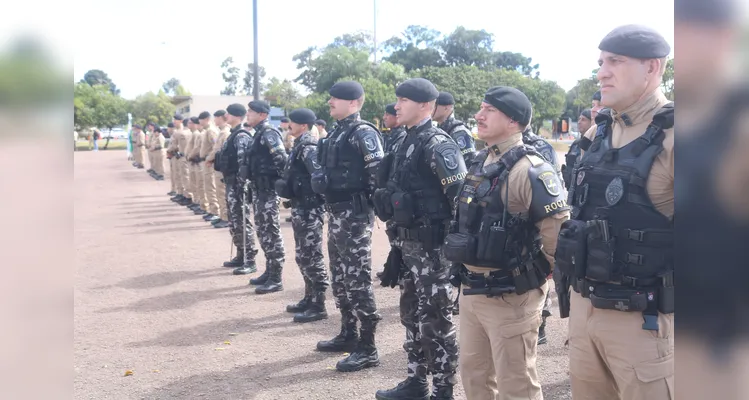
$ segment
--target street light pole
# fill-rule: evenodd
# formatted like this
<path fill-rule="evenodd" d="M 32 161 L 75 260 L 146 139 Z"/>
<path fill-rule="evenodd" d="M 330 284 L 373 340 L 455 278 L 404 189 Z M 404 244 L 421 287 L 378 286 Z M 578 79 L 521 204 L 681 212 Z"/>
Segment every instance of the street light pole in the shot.
<path fill-rule="evenodd" d="M 374 44 L 374 62 L 376 65 L 377 59 L 377 0 L 373 0 L 374 6 L 374 32 L 373 36 Z"/>
<path fill-rule="evenodd" d="M 257 13 L 257 0 L 253 0 L 253 35 L 254 43 L 253 47 L 254 55 L 253 88 L 253 94 L 254 100 L 259 100 L 259 72 L 258 49 L 258 29 L 257 20 L 258 22 Z"/>

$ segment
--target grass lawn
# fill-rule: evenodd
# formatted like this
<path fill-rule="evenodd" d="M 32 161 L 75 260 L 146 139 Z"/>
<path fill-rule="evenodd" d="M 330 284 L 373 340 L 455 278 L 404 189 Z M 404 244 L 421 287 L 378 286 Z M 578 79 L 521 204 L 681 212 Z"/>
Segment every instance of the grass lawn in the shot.
<path fill-rule="evenodd" d="M 108 145 L 107 150 L 127 150 L 127 142 L 123 140 L 111 140 Z M 89 151 L 89 142 L 85 140 L 81 140 L 76 143 L 76 151 Z M 98 147 L 100 151 L 104 150 L 104 145 L 106 142 L 106 140 L 98 140 Z"/>

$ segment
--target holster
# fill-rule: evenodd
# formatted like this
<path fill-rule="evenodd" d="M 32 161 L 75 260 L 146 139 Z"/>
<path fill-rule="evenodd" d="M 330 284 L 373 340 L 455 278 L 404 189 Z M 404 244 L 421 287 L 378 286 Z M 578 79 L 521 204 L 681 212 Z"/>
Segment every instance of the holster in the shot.
<path fill-rule="evenodd" d="M 587 255 L 587 230 L 585 221 L 575 220 L 567 220 L 562 225 L 559 233 L 555 257 L 555 268 L 565 275 L 571 277 L 581 278 L 585 276 Z"/>

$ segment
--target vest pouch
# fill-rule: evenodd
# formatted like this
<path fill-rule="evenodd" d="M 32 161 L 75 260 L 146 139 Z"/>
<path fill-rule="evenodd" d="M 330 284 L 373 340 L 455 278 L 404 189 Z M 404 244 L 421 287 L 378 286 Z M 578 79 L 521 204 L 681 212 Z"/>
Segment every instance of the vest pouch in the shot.
<path fill-rule="evenodd" d="M 391 201 L 391 192 L 386 189 L 379 188 L 381 189 L 376 189 L 372 197 L 372 201 L 375 209 L 375 213 L 379 219 L 383 221 L 387 221 L 393 218 L 393 209 Z"/>
<path fill-rule="evenodd" d="M 560 270 L 561 273 L 570 277 L 583 278 L 585 274 L 587 253 L 586 222 L 578 220 L 570 220 L 566 221 L 562 224 L 558 238 L 557 246 L 555 254 L 555 268 Z"/>
<path fill-rule="evenodd" d="M 403 192 L 396 192 L 391 195 L 391 201 L 393 212 L 393 221 L 397 224 L 406 227 L 411 226 L 413 222 L 414 213 L 413 200 L 409 193 Z"/>
<path fill-rule="evenodd" d="M 313 191 L 318 194 L 324 194 L 328 187 L 328 178 L 325 172 L 314 172 L 311 177 L 311 186 Z"/>
<path fill-rule="evenodd" d="M 658 288 L 658 311 L 663 314 L 669 314 L 674 312 L 675 305 L 674 290 L 674 286 L 662 286 Z"/>
<path fill-rule="evenodd" d="M 585 276 L 589 279 L 600 282 L 618 281 L 620 277 L 620 269 L 614 259 L 614 251 L 616 247 L 616 239 L 612 238 L 607 242 L 599 238 L 592 236 L 588 236 L 587 241 L 587 266 Z"/>
<path fill-rule="evenodd" d="M 504 227 L 496 226 L 491 226 L 487 229 L 485 229 L 480 232 L 478 238 L 477 251 L 477 258 L 483 263 L 498 266 L 504 259 L 505 247 L 508 235 Z"/>
<path fill-rule="evenodd" d="M 376 186 L 379 188 L 385 188 L 389 179 L 390 175 L 390 171 L 394 156 L 393 153 L 388 153 L 379 163 L 376 175 Z"/>
<path fill-rule="evenodd" d="M 220 150 L 216 152 L 214 159 L 214 170 L 218 172 L 223 172 L 224 163 L 222 155 L 221 156 L 222 152 Z"/>
<path fill-rule="evenodd" d="M 326 150 L 323 159 L 325 167 L 334 168 L 338 165 L 338 146 L 332 146 L 329 142 L 325 147 Z"/>
<path fill-rule="evenodd" d="M 476 260 L 477 242 L 475 236 L 465 233 L 452 233 L 446 236 L 442 249 L 444 257 L 449 261 L 463 264 L 476 265 Z"/>
<path fill-rule="evenodd" d="M 279 196 L 283 198 L 289 199 L 294 198 L 293 191 L 288 184 L 286 180 L 282 179 L 275 180 L 275 190 Z"/>

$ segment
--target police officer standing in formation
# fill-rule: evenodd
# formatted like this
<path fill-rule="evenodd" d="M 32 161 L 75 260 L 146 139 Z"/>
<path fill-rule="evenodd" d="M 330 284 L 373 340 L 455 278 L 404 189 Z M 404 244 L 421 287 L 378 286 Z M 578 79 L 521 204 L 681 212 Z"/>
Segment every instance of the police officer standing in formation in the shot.
<path fill-rule="evenodd" d="M 591 117 L 594 122 L 596 118 L 599 111 L 603 108 L 601 105 L 601 91 L 599 90 L 593 94 L 591 102 L 592 106 L 591 111 Z"/>
<path fill-rule="evenodd" d="M 144 133 L 140 124 L 134 124 L 133 127 L 134 146 L 133 148 L 136 167 L 140 169 L 145 168 L 143 163 L 146 156 L 146 138 Z"/>
<path fill-rule="evenodd" d="M 568 190 L 570 188 L 572 172 L 575 164 L 579 159 L 581 154 L 580 142 L 586 132 L 591 128 L 593 120 L 591 113 L 591 109 L 584 109 L 581 113 L 578 119 L 577 124 L 578 131 L 581 135 L 575 140 L 574 140 L 565 156 L 565 162 L 561 168 L 565 186 Z"/>
<path fill-rule="evenodd" d="M 153 177 L 157 180 L 164 180 L 164 149 L 165 139 L 160 129 L 156 129 L 155 123 L 149 122 L 149 126 L 154 130 L 151 135 L 150 142 L 150 158 L 152 162 Z"/>
<path fill-rule="evenodd" d="M 148 122 L 145 126 L 146 131 L 145 140 L 145 145 L 144 147 L 147 154 L 148 161 L 149 163 L 149 167 L 146 171 L 151 177 L 155 179 L 153 154 L 152 153 L 152 143 L 154 136 L 154 132 L 156 125 L 152 122 Z"/>
<path fill-rule="evenodd" d="M 170 199 L 175 202 L 180 203 L 186 200 L 188 196 L 183 182 L 182 157 L 179 146 L 183 139 L 182 124 L 182 116 L 179 114 L 174 114 L 172 123 L 173 127 L 169 145 L 167 152 L 172 162 L 172 174 L 174 175 L 176 194 Z"/>
<path fill-rule="evenodd" d="M 200 125 L 203 130 L 203 134 L 199 152 L 200 163 L 200 167 L 205 195 L 207 204 L 207 214 L 202 218 L 207 221 L 212 221 L 219 218 L 219 203 L 216 188 L 216 183 L 214 179 L 214 170 L 211 165 L 207 162 L 207 157 L 212 151 L 218 134 L 215 127 L 211 123 L 211 114 L 207 111 L 203 111 L 199 116 Z"/>
<path fill-rule="evenodd" d="M 438 127 L 452 137 L 458 145 L 460 149 L 466 165 L 469 165 L 476 153 L 475 142 L 470 130 L 463 121 L 459 120 L 454 117 L 454 107 L 455 101 L 453 95 L 448 92 L 440 92 L 436 102 L 436 106 L 433 116 L 434 120 L 438 122 Z"/>
<path fill-rule="evenodd" d="M 223 228 L 229 226 L 226 198 L 226 185 L 223 179 L 223 174 L 214 168 L 216 154 L 223 146 L 230 132 L 230 127 L 227 123 L 225 110 L 217 110 L 214 114 L 214 122 L 218 132 L 216 139 L 211 150 L 206 157 L 206 166 L 213 170 L 214 176 L 214 180 L 216 187 L 216 195 L 219 206 L 219 214 L 215 214 L 220 218 L 210 221 L 215 228 Z"/>
<path fill-rule="evenodd" d="M 311 174 L 318 171 L 321 167 L 317 161 L 317 139 L 311 131 L 316 118 L 314 111 L 304 108 L 294 110 L 289 114 L 290 125 L 288 134 L 294 137 L 294 143 L 281 180 L 276 181 L 276 191 L 281 197 L 290 199 L 292 210 L 292 225 L 295 243 L 296 262 L 300 269 L 305 283 L 305 294 L 303 299 L 296 304 L 287 306 L 286 311 L 295 313 L 294 322 L 309 322 L 328 318 L 325 303 L 325 292 L 329 286 L 322 248 L 323 230 L 324 199 L 311 189 Z"/>
<path fill-rule="evenodd" d="M 188 118 L 179 121 L 178 127 L 181 131 L 181 135 L 179 136 L 178 151 L 178 155 L 180 163 L 180 175 L 183 187 L 184 199 L 177 203 L 188 207 L 189 206 L 193 205 L 193 197 L 194 193 L 191 182 L 190 166 L 187 155 L 187 151 L 189 150 L 189 144 L 194 133 L 189 128 L 189 119 Z M 177 125 L 177 121 L 175 121 L 175 125 Z"/>
<path fill-rule="evenodd" d="M 468 399 L 541 399 L 542 395 L 536 364 L 537 342 L 543 304 L 549 287 L 547 279 L 551 273 L 559 228 L 568 217 L 567 194 L 555 169 L 535 148 L 524 144 L 522 136 L 531 120 L 532 106 L 526 95 L 514 88 L 497 86 L 489 89 L 475 118 L 478 125 L 478 136 L 488 145 L 476 157 L 470 167 L 459 195 L 455 218 L 443 247 L 444 256 L 454 264 L 453 280 L 461 279 L 463 291 L 460 301 L 460 367 L 462 382 Z"/>
<path fill-rule="evenodd" d="M 572 217 L 561 229 L 555 264 L 571 282 L 572 288 L 569 327 L 570 380 L 574 399 L 673 399 L 674 371 L 674 252 L 673 248 L 674 162 L 673 104 L 668 101 L 660 89 L 670 47 L 662 36 L 650 28 L 637 25 L 625 25 L 612 30 L 600 43 L 599 70 L 597 75 L 601 88 L 601 104 L 604 108 L 598 113 L 595 129 L 590 129 L 580 144 L 584 152 L 573 173 L 569 198 L 573 208 Z"/>
<path fill-rule="evenodd" d="M 393 287 L 400 283 L 401 291 L 400 310 L 402 323 L 406 328 L 407 378 L 393 389 L 377 391 L 376 398 L 381 400 L 402 399 L 452 399 L 456 376 L 458 353 L 455 329 L 452 320 L 452 288 L 450 284 L 450 267 L 441 260 L 440 249 L 452 217 L 453 204 L 466 174 L 466 169 L 460 149 L 453 139 L 439 128 L 433 127 L 431 118 L 439 92 L 431 82 L 422 78 L 413 78 L 397 86 L 396 93 L 398 100 L 396 104 L 398 123 L 406 127 L 407 137 L 394 153 L 389 153 L 381 162 L 377 190 L 374 196 L 374 204 L 380 219 L 393 223 L 388 229 L 388 235 L 395 244 L 382 275 L 382 284 Z M 431 372 L 433 379 L 431 397 L 426 375 Z"/>
<path fill-rule="evenodd" d="M 248 131 L 243 128 L 242 123 L 247 113 L 246 109 L 242 104 L 230 104 L 226 109 L 226 121 L 231 128 L 230 133 L 220 150 L 215 156 L 214 169 L 222 174 L 226 187 L 226 200 L 228 212 L 228 223 L 233 242 L 237 249 L 237 255 L 232 260 L 224 262 L 223 266 L 240 270 L 240 274 L 256 272 L 255 258 L 257 251 L 254 239 L 254 229 L 249 220 L 249 214 L 248 205 L 251 201 L 247 192 L 249 172 L 248 155 L 252 139 Z"/>
<path fill-rule="evenodd" d="M 247 121 L 254 130 L 254 135 L 246 156 L 249 168 L 246 178 L 250 180 L 253 197 L 254 218 L 259 241 L 266 258 L 266 268 L 263 274 L 257 278 L 250 280 L 250 284 L 257 285 L 255 292 L 261 294 L 275 292 L 283 290 L 282 279 L 282 271 L 285 260 L 284 243 L 280 232 L 279 211 L 279 198 L 275 188 L 275 182 L 280 178 L 286 163 L 287 155 L 283 146 L 281 135 L 268 121 L 268 115 L 270 111 L 270 104 L 261 100 L 250 101 L 247 117 Z M 236 270 L 235 273 L 243 272 L 248 273 L 254 272 L 254 267 L 250 270 Z"/>
<path fill-rule="evenodd" d="M 207 200 L 204 188 L 204 178 L 201 167 L 201 161 L 200 154 L 204 133 L 201 126 L 199 117 L 190 117 L 190 128 L 193 132 L 193 136 L 191 140 L 188 158 L 190 162 L 191 178 L 193 189 L 195 205 L 191 208 L 196 215 L 205 215 L 207 212 Z"/>
<path fill-rule="evenodd" d="M 331 284 L 337 307 L 341 312 L 341 329 L 339 334 L 329 341 L 320 341 L 316 348 L 321 351 L 338 352 L 352 351 L 349 356 L 337 363 L 336 370 L 347 372 L 380 365 L 375 340 L 376 326 L 381 317 L 377 311 L 371 277 L 371 238 L 375 216 L 370 204 L 375 187 L 377 168 L 383 156 L 381 137 L 375 126 L 361 119 L 359 114 L 365 99 L 363 88 L 357 81 L 343 81 L 335 84 L 329 90 L 330 98 L 328 102 L 331 116 L 337 120 L 337 125 L 327 138 L 320 141 L 318 157 L 321 170 L 312 174 L 312 188 L 316 193 L 324 195 L 328 214 L 328 250 L 331 273 Z M 357 333 L 357 319 L 362 326 Z"/>
<path fill-rule="evenodd" d="M 172 144 L 174 141 L 174 133 L 175 131 L 173 122 L 169 122 L 167 126 L 168 142 L 166 145 L 166 159 L 168 160 L 170 171 L 170 180 L 171 190 L 166 194 L 169 196 L 177 196 L 178 178 L 178 174 L 176 166 L 175 168 L 176 159 L 174 156 L 174 152 L 172 148 Z"/>
<path fill-rule="evenodd" d="M 315 121 L 315 126 L 317 129 L 318 134 L 317 135 L 318 140 L 322 139 L 327 137 L 327 133 L 326 128 L 327 124 L 325 120 L 321 119 L 319 119 Z"/>
<path fill-rule="evenodd" d="M 384 125 L 388 130 L 386 134 L 383 134 L 383 149 L 386 155 L 390 153 L 394 153 L 406 137 L 406 129 L 398 122 L 396 108 L 395 110 L 396 103 L 392 103 L 387 105 L 386 104 L 383 120 Z"/>

